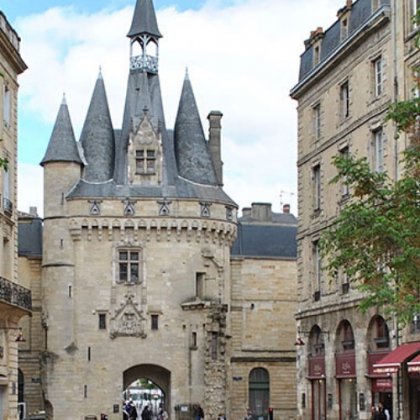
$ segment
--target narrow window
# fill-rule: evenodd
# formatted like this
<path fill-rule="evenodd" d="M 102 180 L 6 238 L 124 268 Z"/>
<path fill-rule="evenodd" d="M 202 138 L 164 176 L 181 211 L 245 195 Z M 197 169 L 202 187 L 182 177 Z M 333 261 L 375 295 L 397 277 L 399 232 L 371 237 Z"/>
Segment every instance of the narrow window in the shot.
<path fill-rule="evenodd" d="M 10 88 L 6 85 L 4 86 L 3 97 L 3 119 L 5 126 L 9 126 L 11 121 L 11 93 Z"/>
<path fill-rule="evenodd" d="M 314 47 L 313 58 L 313 63 L 315 67 L 320 61 L 320 46 L 318 45 Z"/>
<path fill-rule="evenodd" d="M 119 250 L 119 282 L 132 283 L 139 283 L 139 262 L 140 252 L 137 250 Z"/>
<path fill-rule="evenodd" d="M 87 385 L 84 385 L 84 398 L 86 399 L 88 396 L 88 392 Z"/>
<path fill-rule="evenodd" d="M 347 178 L 345 177 L 344 176 L 341 182 L 341 191 L 342 197 L 347 197 L 349 194 L 349 187 L 347 183 L 346 184 Z M 347 159 L 349 156 L 349 148 L 346 146 L 340 150 L 340 156 L 345 159 Z"/>
<path fill-rule="evenodd" d="M 71 298 L 72 298 L 72 287 L 70 284 L 68 287 L 68 297 Z"/>
<path fill-rule="evenodd" d="M 313 107 L 313 116 L 314 132 L 315 140 L 319 140 L 321 136 L 321 108 L 320 104 L 317 104 L 317 105 Z"/>
<path fill-rule="evenodd" d="M 91 347 L 88 347 L 87 352 L 87 360 L 90 361 L 91 361 Z"/>
<path fill-rule="evenodd" d="M 321 206 L 321 174 L 320 165 L 317 165 L 312 168 L 313 174 L 313 193 L 314 201 L 313 203 L 314 207 L 314 211 L 320 210 Z"/>
<path fill-rule="evenodd" d="M 350 102 L 349 93 L 349 85 L 347 81 L 340 86 L 340 94 L 341 114 L 341 118 L 345 118 L 349 117 L 349 106 Z"/>
<path fill-rule="evenodd" d="M 192 346 L 193 348 L 197 348 L 197 334 L 196 332 L 192 332 Z"/>
<path fill-rule="evenodd" d="M 383 172 L 384 170 L 384 150 L 383 137 L 384 137 L 382 128 L 380 128 L 373 133 L 373 152 L 374 170 L 377 172 Z"/>
<path fill-rule="evenodd" d="M 105 330 L 106 328 L 106 314 L 102 313 L 101 312 L 98 316 L 99 325 L 98 326 L 100 330 Z"/>
<path fill-rule="evenodd" d="M 211 359 L 213 360 L 217 360 L 217 354 L 218 340 L 218 336 L 217 332 L 213 332 L 212 334 L 211 347 Z"/>
<path fill-rule="evenodd" d="M 382 94 L 383 90 L 383 62 L 382 57 L 379 57 L 373 61 L 374 81 L 374 93 L 376 97 L 380 96 Z"/>
<path fill-rule="evenodd" d="M 322 268 L 322 261 L 319 241 L 314 241 L 312 245 L 313 268 L 313 272 L 315 293 L 316 294 L 317 292 L 320 297 L 321 290 Z M 320 299 L 315 297 L 315 301 Z"/>
<path fill-rule="evenodd" d="M 341 41 L 345 40 L 348 36 L 348 20 L 347 18 L 343 18 L 341 22 Z"/>
<path fill-rule="evenodd" d="M 154 174 L 156 171 L 156 151 L 147 149 L 136 150 L 136 174 Z"/>
<path fill-rule="evenodd" d="M 204 299 L 204 287 L 205 273 L 196 273 L 196 285 L 195 283 L 196 291 L 196 297 L 200 299 Z"/>
<path fill-rule="evenodd" d="M 159 318 L 158 314 L 152 314 L 151 317 L 151 329 L 154 330 L 158 330 L 159 326 Z"/>

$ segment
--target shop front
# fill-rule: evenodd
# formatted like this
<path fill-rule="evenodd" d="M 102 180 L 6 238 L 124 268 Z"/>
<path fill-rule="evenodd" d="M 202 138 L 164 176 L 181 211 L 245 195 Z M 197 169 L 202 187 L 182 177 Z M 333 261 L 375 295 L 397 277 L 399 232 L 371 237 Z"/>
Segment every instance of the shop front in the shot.
<path fill-rule="evenodd" d="M 409 384 L 402 396 L 404 411 L 409 413 L 409 420 L 420 420 L 420 342 L 413 342 L 401 345 L 382 358 L 373 365 L 375 374 L 385 374 L 390 375 L 394 373 L 399 373 L 403 381 Z"/>
<path fill-rule="evenodd" d="M 368 353 L 368 378 L 370 379 L 371 383 L 372 400 L 371 405 L 377 406 L 380 402 L 385 407 L 392 413 L 392 378 L 390 374 L 384 373 L 374 373 L 374 365 L 382 359 L 389 353 L 389 349 L 385 351 L 380 351 L 372 352 Z"/>
<path fill-rule="evenodd" d="M 345 352 L 336 354 L 336 378 L 338 382 L 339 400 L 339 420 L 353 420 L 357 419 L 357 391 L 356 370 L 355 351 L 347 351 Z"/>
<path fill-rule="evenodd" d="M 311 384 L 312 401 L 311 402 L 311 420 L 326 420 L 326 392 L 325 369 L 325 354 L 320 354 L 322 355 L 309 356 L 309 372 L 308 379 L 310 380 Z"/>

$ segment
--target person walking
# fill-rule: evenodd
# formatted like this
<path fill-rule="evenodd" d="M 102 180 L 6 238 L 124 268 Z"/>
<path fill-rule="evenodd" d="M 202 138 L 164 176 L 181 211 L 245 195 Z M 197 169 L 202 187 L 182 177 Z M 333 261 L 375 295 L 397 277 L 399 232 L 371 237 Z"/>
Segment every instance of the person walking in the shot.
<path fill-rule="evenodd" d="M 141 414 L 141 416 L 142 420 L 151 420 L 151 413 L 148 405 L 146 405 L 143 410 Z"/>

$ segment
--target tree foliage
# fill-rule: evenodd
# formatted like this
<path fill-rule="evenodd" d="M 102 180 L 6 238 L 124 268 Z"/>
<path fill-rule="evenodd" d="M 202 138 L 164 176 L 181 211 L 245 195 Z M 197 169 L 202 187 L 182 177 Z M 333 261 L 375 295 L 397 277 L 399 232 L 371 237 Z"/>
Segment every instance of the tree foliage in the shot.
<path fill-rule="evenodd" d="M 344 271 L 352 282 L 365 294 L 360 306 L 363 311 L 373 307 L 382 307 L 385 312 L 396 316 L 401 324 L 406 324 L 412 320 L 414 315 L 420 314 L 420 118 L 420 99 L 416 97 L 411 100 L 394 103 L 390 108 L 386 119 L 395 123 L 397 134 L 406 133 L 409 145 L 404 152 L 400 163 L 404 169 L 402 176 L 396 181 L 392 179 L 385 173 L 379 173 L 372 170 L 367 159 L 341 155 L 334 157 L 333 162 L 338 170 L 338 174 L 331 183 L 346 183 L 350 188 L 352 197 L 349 203 L 342 211 L 331 227 L 327 229 L 321 239 L 322 249 L 327 268 L 332 275 Z"/>

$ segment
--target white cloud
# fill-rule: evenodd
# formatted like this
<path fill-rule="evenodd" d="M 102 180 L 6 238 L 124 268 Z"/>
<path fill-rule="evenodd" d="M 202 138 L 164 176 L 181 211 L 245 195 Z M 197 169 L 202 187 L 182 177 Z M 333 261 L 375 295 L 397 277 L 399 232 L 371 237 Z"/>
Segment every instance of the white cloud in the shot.
<path fill-rule="evenodd" d="M 296 105 L 288 96 L 289 90 L 297 81 L 300 55 L 303 51 L 303 41 L 316 26 L 333 24 L 335 12 L 344 0 L 317 0 L 316 8 L 312 0 L 242 0 L 229 7 L 221 7 L 222 1 L 209 1 L 201 10 L 180 12 L 173 7 L 158 11 L 159 27 L 164 36 L 160 44 L 160 75 L 168 128 L 173 126 L 186 65 L 189 71 L 205 130 L 207 130 L 206 116 L 211 109 L 223 111 L 223 154 L 226 190 L 241 207 L 248 206 L 255 201 L 272 202 L 274 210 L 280 210 L 280 192 L 284 190 L 283 201 L 291 201 L 292 211 L 296 213 Z M 22 54 L 30 69 L 21 76 L 21 104 L 53 125 L 62 95 L 65 91 L 76 133 L 80 132 L 100 65 L 102 67 L 114 126 L 119 127 L 121 122 L 128 70 L 129 42 L 125 36 L 131 23 L 132 9 L 126 8 L 116 11 L 105 10 L 96 14 L 82 15 L 70 8 L 53 8 L 42 14 L 24 18 L 17 22 L 17 29 L 22 39 Z M 20 191 L 31 190 L 35 177 L 29 185 L 23 176 L 20 181 Z"/>

